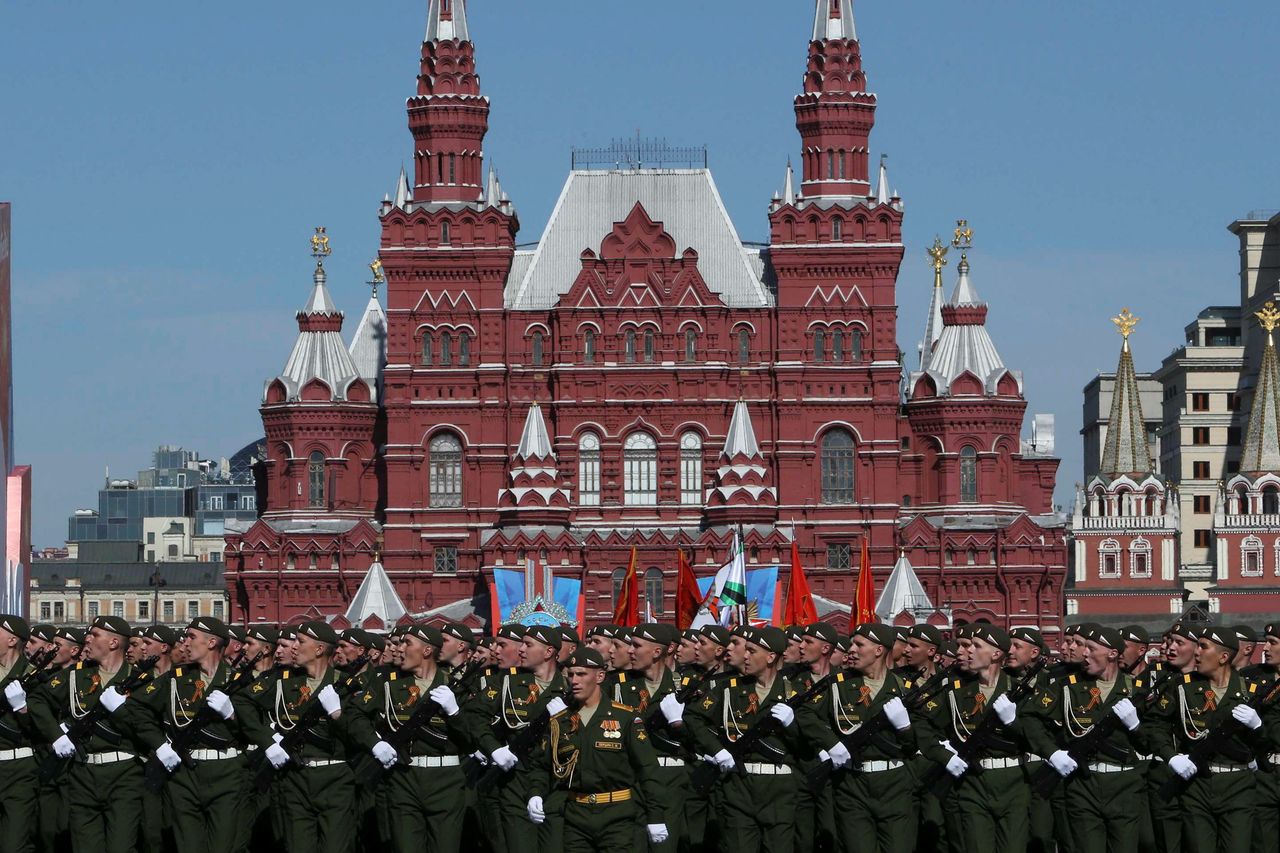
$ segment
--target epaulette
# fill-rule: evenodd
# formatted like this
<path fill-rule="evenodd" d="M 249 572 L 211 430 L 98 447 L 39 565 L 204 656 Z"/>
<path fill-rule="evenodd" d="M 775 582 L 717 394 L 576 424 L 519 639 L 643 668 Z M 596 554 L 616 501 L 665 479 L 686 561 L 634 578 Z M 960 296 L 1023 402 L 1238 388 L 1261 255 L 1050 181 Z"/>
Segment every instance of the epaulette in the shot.
<path fill-rule="evenodd" d="M 182 667 L 178 667 L 174 669 L 174 674 L 175 678 L 182 676 Z"/>
<path fill-rule="evenodd" d="M 397 672 L 392 672 L 388 675 L 390 681 L 394 681 L 397 680 L 398 674 Z"/>
<path fill-rule="evenodd" d="M 291 669 L 284 669 L 280 675 L 281 679 L 285 680 L 289 679 L 291 673 Z"/>
<path fill-rule="evenodd" d="M 1077 677 L 1074 673 L 1068 676 L 1068 683 L 1074 686 L 1077 682 Z"/>
<path fill-rule="evenodd" d="M 729 687 L 736 687 L 738 681 L 737 677 L 732 677 L 729 681 Z"/>
<path fill-rule="evenodd" d="M 84 668 L 84 663 L 85 662 L 81 661 L 76 663 L 75 668 L 76 670 L 80 670 Z"/>
<path fill-rule="evenodd" d="M 962 683 L 960 679 L 955 679 L 953 682 L 953 689 L 961 689 Z"/>
<path fill-rule="evenodd" d="M 625 683 L 627 679 L 626 676 L 626 672 L 619 672 L 617 675 L 617 679 L 618 683 Z"/>
<path fill-rule="evenodd" d="M 611 704 L 614 709 L 625 711 L 631 713 L 635 711 L 634 707 L 626 705 L 622 703 L 612 702 Z"/>
<path fill-rule="evenodd" d="M 1192 674 L 1187 672 L 1184 676 L 1184 684 L 1188 684 L 1192 682 Z"/>

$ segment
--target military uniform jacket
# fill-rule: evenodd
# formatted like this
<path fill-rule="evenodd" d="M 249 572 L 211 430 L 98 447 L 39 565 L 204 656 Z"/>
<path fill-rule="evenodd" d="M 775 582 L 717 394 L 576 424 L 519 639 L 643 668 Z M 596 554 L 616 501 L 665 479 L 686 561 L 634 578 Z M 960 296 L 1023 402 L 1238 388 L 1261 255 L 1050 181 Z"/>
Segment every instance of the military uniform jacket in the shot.
<path fill-rule="evenodd" d="M 63 735 L 59 723 L 70 725 L 94 711 L 104 690 L 122 683 L 139 671 L 126 661 L 114 676 L 105 682 L 96 664 L 82 662 L 56 673 L 29 701 L 44 702 L 45 708 L 38 712 L 37 721 L 45 726 L 41 733 L 46 741 L 51 743 Z M 89 737 L 75 744 L 86 753 L 121 751 L 145 751 L 158 725 L 152 714 L 139 711 L 139 705 L 130 698 L 113 714 L 105 714 L 96 723 Z"/>
<path fill-rule="evenodd" d="M 565 713 L 554 719 L 532 762 L 535 771 L 529 789 L 531 795 L 545 796 L 552 790 L 566 790 L 573 796 L 615 792 L 630 789 L 637 799 L 648 824 L 666 823 L 656 755 L 642 721 L 629 706 L 610 702 L 602 697 L 590 720 L 584 724 L 579 713 Z"/>
<path fill-rule="evenodd" d="M 1209 679 L 1197 673 L 1187 673 L 1163 691 L 1150 718 L 1148 738 L 1153 754 L 1166 761 L 1175 754 L 1185 753 L 1212 728 L 1231 718 L 1232 710 L 1236 705 L 1245 704 L 1260 688 L 1234 670 L 1222 695 L 1214 689 Z M 1262 733 L 1247 733 L 1230 738 L 1213 760 L 1222 762 L 1247 763 L 1252 760 L 1262 737 Z"/>
<path fill-rule="evenodd" d="M 306 728 L 303 748 L 291 757 L 304 761 L 345 759 L 347 755 L 346 741 L 348 722 L 352 715 L 344 712 L 336 721 L 323 712 L 315 695 L 326 685 L 332 685 L 342 694 L 341 686 L 345 680 L 340 671 L 330 666 L 324 671 L 314 692 L 308 685 L 305 670 L 298 668 L 287 668 L 281 671 L 271 686 L 261 682 L 249 689 L 271 726 L 260 731 L 258 745 L 264 749 L 273 742 L 272 732 L 287 735 L 296 728 L 304 717 L 310 716 L 316 721 Z M 259 686 L 265 687 L 262 691 L 256 691 Z"/>
<path fill-rule="evenodd" d="M 26 712 L 22 713 L 14 712 L 3 697 L 3 691 L 11 682 L 20 681 L 33 669 L 26 655 L 20 655 L 7 675 L 0 682 L 0 750 L 10 750 L 37 745 L 42 740 L 40 732 L 56 726 L 47 703 L 33 701 L 29 695 Z M 41 681 L 27 688 L 28 694 L 33 694 L 40 690 Z"/>
<path fill-rule="evenodd" d="M 762 700 L 757 693 L 755 678 L 746 676 L 735 676 L 716 684 L 699 705 L 699 713 L 685 719 L 700 753 L 713 755 L 748 732 L 752 727 L 772 718 L 769 708 L 795 694 L 789 682 L 781 676 L 777 677 Z M 773 764 L 795 765 L 795 754 L 799 741 L 794 723 L 777 734 L 761 739 L 753 748 L 751 755 L 744 756 L 745 760 Z"/>
<path fill-rule="evenodd" d="M 449 683 L 448 673 L 441 669 L 437 669 L 427 690 L 421 690 L 412 674 L 401 671 L 390 672 L 353 699 L 348 708 L 353 714 L 350 724 L 350 740 L 362 750 L 367 751 L 379 741 L 406 724 L 424 702 L 430 701 L 428 695 L 432 689 Z M 410 756 L 461 756 L 474 750 L 461 710 L 451 718 L 440 711 L 433 715 L 424 726 L 418 728 L 408 750 Z"/>
<path fill-rule="evenodd" d="M 532 673 L 512 668 L 501 675 L 490 678 L 478 701 L 463 709 L 464 714 L 471 713 L 467 721 L 471 736 L 483 752 L 490 754 L 499 747 L 507 744 L 515 733 L 542 715 L 548 702 L 557 696 L 567 703 L 570 701 L 568 686 L 562 674 L 557 671 L 545 689 L 539 687 Z"/>
<path fill-rule="evenodd" d="M 664 669 L 659 685 L 651 696 L 642 671 L 619 673 L 613 688 L 615 702 L 632 708 L 641 719 L 658 755 L 665 757 L 692 758 L 692 743 L 687 726 L 682 725 L 675 727 L 668 725 L 659 707 L 660 700 L 677 691 L 677 681 L 672 672 Z M 693 678 L 686 676 L 680 680 L 680 687 L 686 686 Z"/>
<path fill-rule="evenodd" d="M 814 751 L 831 749 L 840 739 L 840 735 L 850 735 L 867 722 L 881 715 L 884 704 L 894 697 L 901 697 L 910 684 L 892 672 L 887 673 L 882 689 L 873 696 L 862 675 L 850 671 L 836 674 L 836 679 L 829 689 L 817 695 L 797 713 L 797 723 L 804 738 Z M 904 731 L 898 732 L 890 725 L 881 734 L 873 737 L 858 759 L 862 761 L 879 760 L 906 760 L 917 752 L 917 744 L 914 725 Z"/>
<path fill-rule="evenodd" d="M 149 683 L 131 697 L 130 701 L 151 712 L 160 722 L 159 728 L 148 728 L 144 734 L 151 751 L 192 724 L 205 706 L 205 698 L 215 690 L 228 691 L 233 674 L 226 662 L 220 662 L 213 676 L 206 676 L 198 665 L 179 666 Z M 204 714 L 207 721 L 199 724 L 199 733 L 191 746 L 196 749 L 242 749 L 250 743 L 259 743 L 270 737 L 270 731 L 263 728 L 262 717 L 253 707 L 253 700 L 240 688 L 230 693 L 235 714 L 229 722 L 211 711 Z"/>
<path fill-rule="evenodd" d="M 957 746 L 966 741 L 997 698 L 1007 692 L 1012 683 L 1008 673 L 1001 672 L 989 700 L 980 692 L 980 679 L 953 679 L 945 690 L 926 702 L 923 715 L 918 720 L 921 730 L 917 735 L 921 753 L 935 763 L 945 764 L 951 756 L 951 752 L 938 742 L 946 740 Z M 1023 754 L 1024 741 L 1021 730 L 1026 715 L 1020 714 L 1012 726 L 996 725 L 995 735 L 981 758 L 1009 758 Z"/>
<path fill-rule="evenodd" d="M 1019 710 L 1019 716 L 1027 718 L 1023 730 L 1033 752 L 1045 757 L 1085 735 L 1097 724 L 1112 715 L 1112 707 L 1126 697 L 1140 706 L 1141 696 L 1136 695 L 1137 681 L 1122 672 L 1105 700 L 1097 686 L 1097 679 L 1083 674 L 1071 674 L 1060 680 L 1043 685 Z M 1142 726 L 1132 733 L 1122 725 L 1112 732 L 1095 754 L 1094 760 L 1118 764 L 1134 765 L 1138 755 L 1148 752 Z"/>

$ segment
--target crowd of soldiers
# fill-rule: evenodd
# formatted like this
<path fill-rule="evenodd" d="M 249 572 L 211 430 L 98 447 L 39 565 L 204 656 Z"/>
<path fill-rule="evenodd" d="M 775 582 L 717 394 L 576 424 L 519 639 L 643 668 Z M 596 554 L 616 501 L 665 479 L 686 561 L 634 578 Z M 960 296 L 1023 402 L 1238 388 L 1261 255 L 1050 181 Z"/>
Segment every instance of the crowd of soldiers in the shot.
<path fill-rule="evenodd" d="M 385 635 L 309 622 L 279 631 L 198 617 L 182 632 L 101 615 L 85 630 L 0 618 L 0 851 L 55 853 L 233 853 L 282 850 L 286 853 L 648 851 L 775 853 L 812 850 L 869 853 L 1024 851 L 1276 851 L 1280 845 L 1280 688 L 1280 629 L 1174 626 L 1155 642 L 1139 627 L 1073 626 L 1053 656 L 1038 631 L 979 623 L 955 629 L 948 640 L 933 626 L 860 625 L 847 637 L 825 622 L 797 628 L 708 626 L 682 632 L 669 625 L 599 626 L 582 635 L 562 626 L 502 625 L 493 637 L 478 638 L 465 625 L 403 625 Z"/>

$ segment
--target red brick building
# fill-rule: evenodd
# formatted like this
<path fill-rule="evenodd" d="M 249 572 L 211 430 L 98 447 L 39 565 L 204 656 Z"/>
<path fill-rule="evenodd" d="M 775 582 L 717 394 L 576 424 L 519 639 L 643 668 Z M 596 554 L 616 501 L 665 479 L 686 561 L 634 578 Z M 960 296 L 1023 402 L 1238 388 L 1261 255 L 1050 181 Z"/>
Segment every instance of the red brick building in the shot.
<path fill-rule="evenodd" d="M 476 51 L 461 0 L 431 0 L 417 92 L 407 103 L 415 166 L 382 207 L 380 259 L 386 274 L 387 311 L 373 300 L 348 351 L 341 351 L 340 324 L 319 269 L 312 297 L 299 316 L 299 340 L 282 375 L 268 384 L 262 410 L 268 433 L 267 502 L 260 521 L 227 537 L 227 576 L 235 619 L 275 622 L 343 611 L 376 553 L 407 609 L 485 621 L 490 572 L 536 559 L 559 575 L 583 579 L 587 622 L 608 620 L 618 577 L 636 548 L 646 602 L 657 616 L 672 612 L 677 548 L 691 552 L 700 575 L 717 569 L 741 525 L 750 567 L 788 563 L 792 539 L 831 619 L 845 622 L 863 538 L 880 586 L 903 552 L 934 606 L 958 621 L 979 618 L 1058 629 L 1066 559 L 1063 520 L 1051 513 L 1057 459 L 1020 441 L 1025 405 L 1021 375 L 1005 366 L 985 327 L 987 309 L 970 281 L 968 227 L 957 229 L 959 279 L 950 298 L 943 296 L 944 247 L 936 246 L 934 299 L 916 370 L 908 371 L 898 346 L 897 309 L 903 204 L 888 188 L 883 160 L 873 189 L 869 155 L 877 98 L 868 90 L 850 3 L 817 0 L 803 89 L 794 101 L 802 170 L 767 207 L 771 242 L 764 249 L 742 243 L 707 169 L 628 164 L 572 169 L 536 249 L 516 249 L 516 208 L 482 160 L 490 101 L 481 91 Z"/>

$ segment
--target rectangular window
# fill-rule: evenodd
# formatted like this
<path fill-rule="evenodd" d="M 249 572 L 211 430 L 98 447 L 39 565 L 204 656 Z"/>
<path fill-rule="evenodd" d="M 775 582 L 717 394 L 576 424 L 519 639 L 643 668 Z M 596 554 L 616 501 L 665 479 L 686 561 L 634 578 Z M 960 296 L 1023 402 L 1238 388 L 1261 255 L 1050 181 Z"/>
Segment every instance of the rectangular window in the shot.
<path fill-rule="evenodd" d="M 1238 393 L 1230 393 L 1227 398 L 1229 411 L 1236 412 L 1241 411 L 1242 403 L 1241 395 Z"/>
<path fill-rule="evenodd" d="M 40 619 L 45 622 L 52 620 L 52 606 L 51 602 L 45 601 L 40 603 Z"/>
<path fill-rule="evenodd" d="M 224 602 L 219 599 L 215 599 L 212 603 L 212 617 L 220 619 L 224 618 Z"/>
<path fill-rule="evenodd" d="M 1193 445 L 1198 445 L 1202 446 L 1210 444 L 1210 429 L 1207 427 L 1195 427 L 1193 430 Z"/>
<path fill-rule="evenodd" d="M 91 621 L 97 618 L 100 614 L 100 603 L 97 601 L 90 601 L 86 603 L 86 621 Z"/>
<path fill-rule="evenodd" d="M 209 510 L 223 510 L 223 496 L 219 495 L 213 495 L 209 497 Z"/>
<path fill-rule="evenodd" d="M 125 603 L 120 600 L 115 600 L 111 602 L 112 608 L 112 615 L 116 617 L 123 618 L 125 617 Z"/>
<path fill-rule="evenodd" d="M 57 622 L 65 621 L 66 614 L 65 611 L 65 603 L 62 601 L 55 601 L 53 604 L 53 619 Z"/>
<path fill-rule="evenodd" d="M 701 446 L 681 449 L 681 504 L 687 506 L 701 506 L 704 501 L 703 491 L 702 454 Z"/>
<path fill-rule="evenodd" d="M 1260 562 L 1260 553 L 1256 550 L 1245 550 L 1243 556 L 1242 576 L 1258 576 L 1262 574 Z"/>
<path fill-rule="evenodd" d="M 172 600 L 167 600 L 162 603 L 162 618 L 165 623 L 173 623 L 175 620 L 175 602 Z"/>
<path fill-rule="evenodd" d="M 458 549 L 453 546 L 435 547 L 433 551 L 434 569 L 435 573 L 448 574 L 457 574 L 457 569 Z"/>
<path fill-rule="evenodd" d="M 1192 411 L 1200 412 L 1209 411 L 1210 406 L 1209 401 L 1209 394 L 1202 392 L 1192 393 Z"/>
<path fill-rule="evenodd" d="M 1194 510 L 1195 514 L 1206 514 L 1210 512 L 1210 500 L 1209 496 L 1194 496 L 1193 500 Z"/>
<path fill-rule="evenodd" d="M 471 355 L 470 351 L 471 347 L 470 343 L 471 337 L 465 332 L 459 335 L 459 364 L 463 366 L 470 366 Z"/>
<path fill-rule="evenodd" d="M 580 443 L 578 490 L 579 496 L 579 505 L 584 506 L 598 506 L 600 502 L 600 452 L 597 439 L 592 435 Z"/>
<path fill-rule="evenodd" d="M 243 495 L 241 498 L 241 509 L 248 510 L 256 510 L 256 495 Z"/>
<path fill-rule="evenodd" d="M 1194 543 L 1195 547 L 1208 547 L 1210 542 L 1210 531 L 1206 529 L 1199 529 L 1194 531 Z"/>
<path fill-rule="evenodd" d="M 1209 468 L 1209 462 L 1205 461 L 1198 461 L 1193 463 L 1193 479 L 1207 479 L 1210 477 Z"/>
<path fill-rule="evenodd" d="M 139 599 L 137 602 L 137 618 L 140 620 L 149 620 L 151 617 L 150 611 L 151 603 L 148 599 Z"/>
<path fill-rule="evenodd" d="M 827 544 L 827 566 L 829 570 L 846 572 L 851 571 L 852 546 L 848 543 Z"/>
<path fill-rule="evenodd" d="M 1240 427 L 1229 427 L 1227 431 L 1227 444 L 1230 446 L 1240 446 L 1242 442 L 1242 432 Z"/>
<path fill-rule="evenodd" d="M 441 334 L 440 364 L 443 366 L 451 366 L 453 357 L 453 339 L 450 333 L 446 332 Z"/>
<path fill-rule="evenodd" d="M 198 618 L 199 614 L 199 600 L 188 600 L 186 605 L 187 609 L 187 618 L 192 620 Z"/>
<path fill-rule="evenodd" d="M 155 544 L 155 532 L 147 532 L 147 544 Z"/>
<path fill-rule="evenodd" d="M 1118 577 L 1120 573 L 1119 570 L 1119 555 L 1115 553 L 1103 553 L 1101 556 L 1101 562 L 1099 572 L 1099 577 Z"/>

